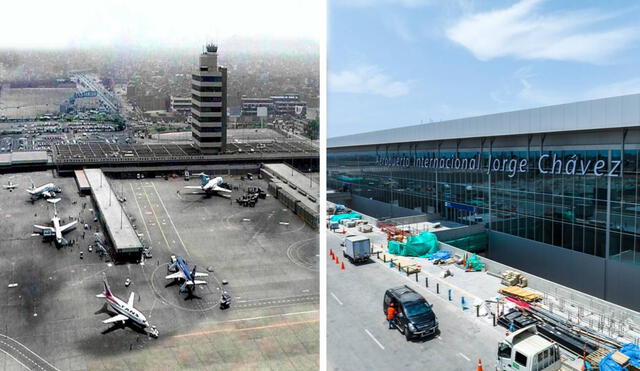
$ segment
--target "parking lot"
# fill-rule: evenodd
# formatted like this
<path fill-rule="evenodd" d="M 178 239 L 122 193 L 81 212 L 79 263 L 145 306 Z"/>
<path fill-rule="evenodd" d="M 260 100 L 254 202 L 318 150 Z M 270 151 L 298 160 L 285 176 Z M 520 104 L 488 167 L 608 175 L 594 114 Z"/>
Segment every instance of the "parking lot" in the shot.
<path fill-rule="evenodd" d="M 318 283 L 318 235 L 278 201 L 270 197 L 259 201 L 255 208 L 243 208 L 232 201 L 242 192 L 235 190 L 231 200 L 219 197 L 206 198 L 182 187 L 198 183 L 176 179 L 110 180 L 114 190 L 126 198 L 124 206 L 154 256 L 140 265 L 116 265 L 87 250 L 91 233 L 102 228 L 95 222 L 90 197 L 79 197 L 74 178 L 54 178 L 51 171 L 1 176 L 0 183 L 6 184 L 9 178 L 20 187 L 12 192 L 4 191 L 0 204 L 0 265 L 0 298 L 0 369 L 22 369 L 21 362 L 30 368 L 55 369 L 136 369 L 145 368 L 240 369 L 259 365 L 268 369 L 317 369 L 319 348 Z M 88 224 L 90 231 L 80 227 L 64 237 L 77 243 L 60 249 L 42 241 L 42 236 L 32 236 L 33 224 L 48 224 L 53 214 L 53 206 L 43 200 L 31 203 L 24 189 L 33 182 L 36 186 L 51 181 L 63 189 L 62 200 L 57 205 L 58 214 L 66 223 L 70 217 Z M 135 305 L 159 331 L 161 337 L 154 339 L 133 328 L 101 324 L 110 316 L 101 310 L 104 302 L 94 296 L 102 291 L 101 277 L 105 273 L 115 295 L 126 301 L 131 290 L 136 293 Z M 171 254 L 185 257 L 191 269 L 195 264 L 199 272 L 209 271 L 208 284 L 197 288 L 192 298 L 178 292 L 178 287 L 164 279 Z M 222 288 L 233 295 L 231 309 L 223 311 L 217 307 Z M 242 190 L 251 185 L 267 188 L 261 180 L 248 182 L 237 179 L 224 179 Z M 133 283 L 127 288 L 123 283 L 128 276 Z"/>

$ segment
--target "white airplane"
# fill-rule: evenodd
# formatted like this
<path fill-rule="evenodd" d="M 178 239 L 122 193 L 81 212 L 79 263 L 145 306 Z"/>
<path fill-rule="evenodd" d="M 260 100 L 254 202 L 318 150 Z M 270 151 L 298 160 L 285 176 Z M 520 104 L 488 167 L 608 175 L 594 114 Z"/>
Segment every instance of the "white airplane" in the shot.
<path fill-rule="evenodd" d="M 9 190 L 11 193 L 17 186 L 17 184 L 15 184 L 10 180 L 9 179 L 8 184 L 4 185 L 3 184 L 3 188 Z"/>
<path fill-rule="evenodd" d="M 55 198 L 56 194 L 62 192 L 61 188 L 57 187 L 54 183 L 47 183 L 36 188 L 32 184 L 32 188 L 26 190 L 31 196 L 31 200 L 34 201 L 42 197 L 47 198 Z"/>
<path fill-rule="evenodd" d="M 63 238 L 63 234 L 68 232 L 74 229 L 78 221 L 73 221 L 63 226 L 60 225 L 60 219 L 57 215 L 57 209 L 55 208 L 55 204 L 61 199 L 50 199 L 46 201 L 54 204 L 54 216 L 51 220 L 52 220 L 53 227 L 37 225 L 34 225 L 34 228 L 38 229 L 40 234 L 46 237 L 49 236 L 55 236 L 56 243 L 60 246 L 63 246 L 67 244 L 67 240 Z"/>
<path fill-rule="evenodd" d="M 169 271 L 176 271 L 176 272 L 165 277 L 167 279 L 182 280 L 184 282 L 180 288 L 180 292 L 185 292 L 192 289 L 197 285 L 207 284 L 207 281 L 199 280 L 195 279 L 198 277 L 206 277 L 209 275 L 206 273 L 196 272 L 196 267 L 195 265 L 192 271 L 190 271 L 186 262 L 181 256 L 176 259 L 172 256 L 172 263 L 169 267 Z"/>
<path fill-rule="evenodd" d="M 231 193 L 232 191 L 228 189 L 221 186 L 224 182 L 222 177 L 216 177 L 212 179 L 207 175 L 203 173 L 200 173 L 199 176 L 201 182 L 201 186 L 187 186 L 184 188 L 191 189 L 198 189 L 202 191 L 207 195 L 214 194 L 223 195 L 220 193 Z"/>
<path fill-rule="evenodd" d="M 144 315 L 133 306 L 135 296 L 135 292 L 131 292 L 129 299 L 126 303 L 113 295 L 107 281 L 106 277 L 105 275 L 103 280 L 104 288 L 104 292 L 95 296 L 99 298 L 104 298 L 111 308 L 112 308 L 119 314 L 101 322 L 105 324 L 120 322 L 123 324 L 128 320 L 130 320 L 136 324 L 145 328 L 149 326 L 149 324 Z"/>

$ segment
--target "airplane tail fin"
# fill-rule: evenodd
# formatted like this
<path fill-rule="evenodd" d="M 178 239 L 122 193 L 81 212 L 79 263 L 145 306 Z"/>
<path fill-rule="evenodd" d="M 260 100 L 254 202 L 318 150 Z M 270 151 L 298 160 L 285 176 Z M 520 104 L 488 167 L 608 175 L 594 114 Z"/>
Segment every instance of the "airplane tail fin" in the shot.
<path fill-rule="evenodd" d="M 203 186 L 207 184 L 209 182 L 210 178 L 204 173 L 197 174 L 199 175 L 201 182 L 201 183 Z"/>
<path fill-rule="evenodd" d="M 97 297 L 107 297 L 112 296 L 112 294 L 107 280 L 106 275 L 103 275 L 103 281 L 104 289 L 102 294 L 97 295 Z"/>

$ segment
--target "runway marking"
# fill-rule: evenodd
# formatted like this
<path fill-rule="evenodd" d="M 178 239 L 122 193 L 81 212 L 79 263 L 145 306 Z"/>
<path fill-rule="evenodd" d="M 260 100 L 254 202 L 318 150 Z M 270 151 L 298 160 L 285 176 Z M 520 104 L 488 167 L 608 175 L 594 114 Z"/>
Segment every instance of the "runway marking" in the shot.
<path fill-rule="evenodd" d="M 0 351 L 1 351 L 10 357 L 18 363 L 28 370 L 31 370 L 31 368 L 30 368 L 13 356 L 6 351 L 2 349 L 0 349 Z"/>
<path fill-rule="evenodd" d="M 29 352 L 50 367 L 55 370 L 59 370 L 57 368 L 40 356 L 27 347 L 23 344 L 16 340 L 3 334 L 0 334 L 0 337 L 6 338 L 6 339 L 18 344 L 27 351 Z M 29 358 L 23 355 L 24 357 L 28 359 L 42 369 L 42 367 L 34 362 Z M 13 348 L 10 344 L 9 346 Z M 19 354 L 23 354 L 19 352 L 18 350 Z"/>
<path fill-rule="evenodd" d="M 331 292 L 332 297 L 342 306 L 343 304 L 333 292 Z"/>
<path fill-rule="evenodd" d="M 320 311 L 318 310 L 310 310 L 312 311 L 308 311 L 294 312 L 281 314 L 269 315 L 261 316 L 246 318 L 235 319 L 226 321 L 223 323 L 230 322 L 230 323 L 234 322 L 249 321 L 254 320 L 265 319 L 284 316 L 302 315 L 303 314 L 317 313 Z M 219 322 L 211 322 L 214 323 L 221 323 Z"/>
<path fill-rule="evenodd" d="M 147 240 L 148 238 L 150 245 L 152 241 L 151 238 L 145 219 L 145 217 L 140 207 L 140 205 L 138 201 L 136 196 L 134 194 L 134 198 L 136 202 L 137 207 L 139 211 L 141 218 L 143 221 L 144 226 L 147 233 Z M 131 183 L 129 183 L 132 191 L 133 193 L 133 187 Z M 141 196 L 142 196 L 142 194 L 138 194 Z"/>
<path fill-rule="evenodd" d="M 470 359 L 465 355 L 461 353 L 458 353 L 459 356 L 460 354 L 460 356 L 468 361 L 470 361 Z"/>
<path fill-rule="evenodd" d="M 164 210 L 168 217 L 170 222 L 174 229 L 178 238 L 184 249 L 189 257 L 190 258 L 192 257 L 191 256 L 178 231 L 171 217 L 171 216 L 167 210 L 161 197 L 160 196 L 154 183 L 152 183 L 153 188 L 157 195 Z"/>
<path fill-rule="evenodd" d="M 155 218 L 158 225 L 158 229 L 160 230 L 162 236 L 165 241 L 167 248 L 168 251 L 171 252 L 171 248 L 170 247 L 167 239 L 162 228 L 159 225 L 160 223 L 156 214 L 152 206 L 150 208 Z M 148 201 L 149 205 L 151 205 L 151 203 L 148 194 L 145 192 L 147 191 L 143 189 L 143 191 Z"/>
<path fill-rule="evenodd" d="M 270 325 L 252 327 L 248 328 L 239 328 L 225 329 L 202 331 L 184 334 L 171 336 L 174 338 L 182 338 L 186 337 L 207 335 L 219 333 L 230 332 L 235 332 L 254 331 L 268 329 L 301 325 L 319 322 L 319 319 L 311 319 L 313 320 L 308 320 L 293 322 L 288 322 Z"/>
<path fill-rule="evenodd" d="M 374 341 L 382 350 L 385 350 L 384 346 L 370 333 L 368 329 L 364 329 L 364 330 Z"/>

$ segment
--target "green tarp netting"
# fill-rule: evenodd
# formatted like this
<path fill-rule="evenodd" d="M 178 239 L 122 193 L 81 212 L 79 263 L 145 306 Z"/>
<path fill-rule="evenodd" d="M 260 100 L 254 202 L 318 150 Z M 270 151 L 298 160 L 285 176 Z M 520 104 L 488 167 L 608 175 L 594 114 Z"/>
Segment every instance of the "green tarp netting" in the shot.
<path fill-rule="evenodd" d="M 476 271 L 480 271 L 484 269 L 485 265 L 481 262 L 480 258 L 474 253 L 472 256 L 467 259 L 465 269 L 470 270 Z"/>
<path fill-rule="evenodd" d="M 434 233 L 428 232 L 422 232 L 421 234 L 407 237 L 407 243 L 403 243 L 395 241 L 389 241 L 388 248 L 389 253 L 402 256 L 421 257 L 428 257 L 439 250 L 437 237 Z"/>
<path fill-rule="evenodd" d="M 464 250 L 473 253 L 477 253 L 484 252 L 487 247 L 488 241 L 486 233 L 481 233 L 458 239 L 446 241 L 444 243 Z"/>
<path fill-rule="evenodd" d="M 347 219 L 361 219 L 362 217 L 360 214 L 356 213 L 347 213 L 343 214 L 333 215 L 330 220 L 332 222 L 339 222 L 340 220 Z"/>

